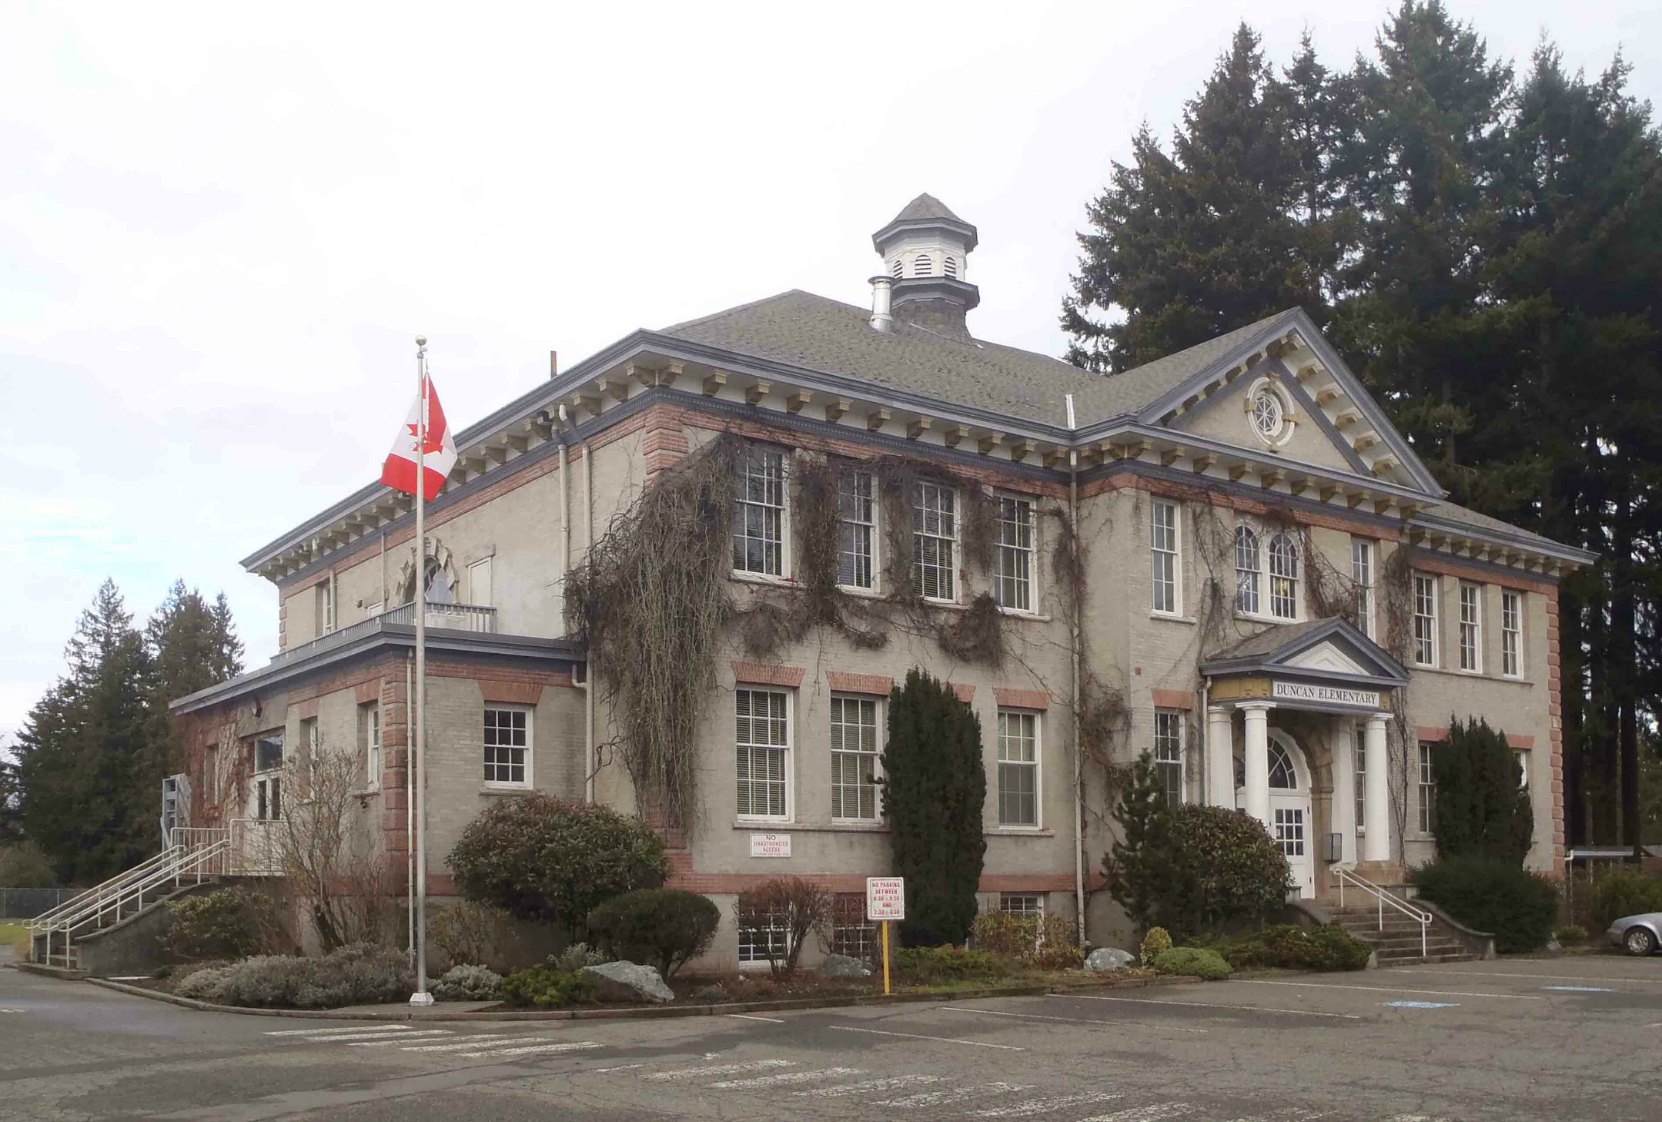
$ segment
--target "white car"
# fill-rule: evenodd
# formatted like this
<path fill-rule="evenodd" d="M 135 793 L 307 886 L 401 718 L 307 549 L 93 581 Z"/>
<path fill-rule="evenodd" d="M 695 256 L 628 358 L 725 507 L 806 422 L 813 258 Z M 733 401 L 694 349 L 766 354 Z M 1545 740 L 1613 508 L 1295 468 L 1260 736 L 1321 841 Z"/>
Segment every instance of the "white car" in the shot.
<path fill-rule="evenodd" d="M 1610 941 L 1633 955 L 1646 956 L 1656 952 L 1662 945 L 1662 911 L 1628 916 L 1615 920 L 1607 932 Z"/>

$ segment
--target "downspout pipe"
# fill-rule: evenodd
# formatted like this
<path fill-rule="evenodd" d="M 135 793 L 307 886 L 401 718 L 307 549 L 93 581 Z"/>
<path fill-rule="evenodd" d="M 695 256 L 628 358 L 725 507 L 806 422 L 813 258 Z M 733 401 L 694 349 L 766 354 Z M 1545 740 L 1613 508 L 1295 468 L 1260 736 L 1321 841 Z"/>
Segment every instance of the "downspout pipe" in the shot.
<path fill-rule="evenodd" d="M 1079 600 L 1082 594 L 1082 582 L 1079 578 L 1079 551 L 1078 451 L 1069 449 L 1069 518 L 1073 533 L 1071 547 L 1074 552 L 1072 570 L 1075 587 L 1071 592 L 1075 599 L 1070 624 L 1070 693 L 1072 700 L 1072 751 L 1073 761 L 1075 894 L 1077 938 L 1082 947 L 1086 941 L 1083 766 L 1080 723 L 1083 650 L 1081 628 L 1083 605 Z M 1071 431 L 1076 423 L 1072 393 L 1065 396 L 1068 427 Z"/>
<path fill-rule="evenodd" d="M 592 805 L 596 800 L 596 772 L 598 766 L 596 752 L 596 722 L 594 684 L 594 656 L 591 649 L 585 652 L 584 686 L 585 700 L 585 801 Z M 585 542 L 585 559 L 591 553 L 594 545 L 592 459 L 593 449 L 586 440 L 581 447 L 584 467 Z"/>

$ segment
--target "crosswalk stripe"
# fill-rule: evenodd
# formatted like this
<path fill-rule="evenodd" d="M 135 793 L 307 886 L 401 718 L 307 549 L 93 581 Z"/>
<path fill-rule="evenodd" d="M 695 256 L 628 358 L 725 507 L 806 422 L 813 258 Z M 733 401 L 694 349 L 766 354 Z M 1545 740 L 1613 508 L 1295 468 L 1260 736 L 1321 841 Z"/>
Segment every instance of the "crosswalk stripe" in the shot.
<path fill-rule="evenodd" d="M 528 1043 L 540 1041 L 547 1039 L 544 1035 L 510 1037 L 492 1036 L 485 1034 L 479 1034 L 461 1040 L 440 1044 L 431 1044 L 407 1047 L 402 1050 L 417 1052 L 438 1052 L 461 1051 L 471 1048 L 478 1048 L 483 1046 L 480 1042 L 488 1042 L 493 1044 Z"/>
<path fill-rule="evenodd" d="M 437 1038 L 454 1035 L 452 1030 L 436 1029 L 396 1035 L 380 1039 L 351 1041 L 347 1043 L 347 1047 L 372 1048 L 399 1045 L 412 1040 L 433 1040 Z"/>
<path fill-rule="evenodd" d="M 917 1086 L 943 1082 L 946 1077 L 932 1074 L 910 1074 L 906 1075 L 871 1079 L 860 1082 L 824 1088 L 805 1089 L 794 1092 L 795 1096 L 831 1098 L 883 1092 Z"/>
<path fill-rule="evenodd" d="M 663 1072 L 650 1073 L 644 1077 L 651 1080 L 673 1080 L 725 1075 L 783 1067 L 798 1067 L 797 1061 L 778 1059 L 767 1059 L 748 1062 L 692 1068 Z"/>
<path fill-rule="evenodd" d="M 710 1083 L 708 1087 L 716 1089 L 732 1089 L 759 1088 L 814 1081 L 848 1075 L 859 1075 L 864 1073 L 859 1069 L 840 1067 L 821 1069 L 726 1080 Z"/>
<path fill-rule="evenodd" d="M 905 1108 L 944 1105 L 959 1102 L 967 1099 L 1025 1090 L 1025 1086 L 1001 1082 L 984 1084 L 963 1085 L 940 1090 L 921 1092 L 895 1099 L 881 1101 L 873 1105 Z"/>
<path fill-rule="evenodd" d="M 1305 1108 L 1280 1108 L 1274 1113 L 1237 1117 L 1229 1122 L 1312 1122 L 1333 1117 L 1337 1112 L 1333 1110 L 1320 1110 Z"/>
<path fill-rule="evenodd" d="M 519 1047 L 495 1048 L 478 1051 L 458 1053 L 463 1057 L 469 1058 L 517 1056 L 521 1055 L 564 1052 L 589 1049 L 601 1047 L 601 1043 L 589 1041 L 530 1045 Z"/>
<path fill-rule="evenodd" d="M 972 1117 L 997 1119 L 1022 1118 L 1048 1113 L 1070 1107 L 1092 1105 L 1122 1098 L 1122 1094 L 1116 1092 L 1096 1091 L 1087 1091 L 1039 1099 L 1031 1102 L 979 1110 L 972 1113 Z"/>
<path fill-rule="evenodd" d="M 1130 1108 L 1105 1115 L 1101 1115 L 1081 1120 L 1081 1122 L 1157 1122 L 1189 1113 L 1191 1109 L 1190 1104 L 1178 1102 Z"/>
<path fill-rule="evenodd" d="M 306 1037 L 301 1039 L 307 1043 L 333 1043 L 356 1040 L 369 1040 L 391 1038 L 406 1038 L 423 1035 L 407 1029 L 389 1029 L 364 1030 L 352 1033 L 343 1033 L 322 1037 Z"/>
<path fill-rule="evenodd" d="M 300 1037 L 323 1037 L 359 1033 L 367 1031 L 411 1031 L 413 1026 L 402 1024 L 393 1024 L 381 1026 L 361 1024 L 359 1025 L 302 1029 L 267 1031 L 265 1035 L 281 1037 L 295 1036 Z"/>

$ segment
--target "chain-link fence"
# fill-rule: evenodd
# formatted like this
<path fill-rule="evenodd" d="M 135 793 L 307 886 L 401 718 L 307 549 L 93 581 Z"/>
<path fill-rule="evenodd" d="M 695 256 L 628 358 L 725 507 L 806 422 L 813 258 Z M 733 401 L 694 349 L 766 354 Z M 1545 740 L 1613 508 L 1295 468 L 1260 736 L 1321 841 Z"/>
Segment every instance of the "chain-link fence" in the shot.
<path fill-rule="evenodd" d="M 0 887 L 0 919 L 31 919 L 53 908 L 73 896 L 77 890 L 65 888 L 28 888 Z"/>

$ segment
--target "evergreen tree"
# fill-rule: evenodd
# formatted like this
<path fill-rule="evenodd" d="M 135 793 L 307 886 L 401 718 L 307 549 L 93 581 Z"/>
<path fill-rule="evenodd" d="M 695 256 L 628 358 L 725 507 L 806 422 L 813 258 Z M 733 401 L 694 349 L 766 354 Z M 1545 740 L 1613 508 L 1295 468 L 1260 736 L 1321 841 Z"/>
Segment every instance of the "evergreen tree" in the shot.
<path fill-rule="evenodd" d="M 185 758 L 185 746 L 178 743 L 168 703 L 231 678 L 241 671 L 243 646 L 236 635 L 225 594 L 221 593 L 211 605 L 196 589 L 190 589 L 179 579 L 146 625 L 145 642 L 153 663 L 149 704 L 152 718 L 151 743 L 155 750 L 154 770 L 162 777 L 182 769 Z"/>
<path fill-rule="evenodd" d="M 1470 720 L 1465 724 L 1452 720 L 1448 739 L 1432 751 L 1436 791 L 1435 830 L 1438 858 L 1477 856 L 1512 861 L 1521 866 L 1533 837 L 1533 813 L 1528 792 L 1522 787 L 1520 767 L 1503 733 L 1478 720 Z"/>
<path fill-rule="evenodd" d="M 1156 911 L 1165 890 L 1174 877 L 1171 843 L 1172 817 L 1163 782 L 1149 752 L 1144 751 L 1136 763 L 1111 815 L 1121 829 L 1103 863 L 1109 893 L 1143 931 L 1158 922 Z"/>
<path fill-rule="evenodd" d="M 987 784 L 982 755 L 981 724 L 969 705 L 957 698 L 950 685 L 915 667 L 889 697 L 887 738 L 882 757 L 884 810 L 889 826 L 896 875 L 906 878 L 907 918 L 901 925 L 901 940 L 909 947 L 964 942 L 977 911 L 976 901 L 986 845 L 982 826 Z"/>

